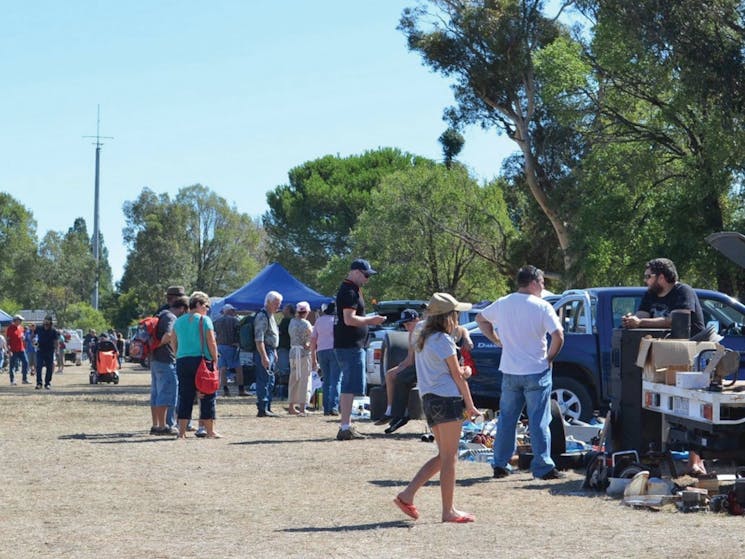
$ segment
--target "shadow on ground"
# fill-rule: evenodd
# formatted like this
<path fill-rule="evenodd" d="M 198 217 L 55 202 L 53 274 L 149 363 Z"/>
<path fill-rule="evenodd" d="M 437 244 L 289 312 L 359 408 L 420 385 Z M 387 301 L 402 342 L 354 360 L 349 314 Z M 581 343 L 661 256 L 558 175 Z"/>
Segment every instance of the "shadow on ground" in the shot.
<path fill-rule="evenodd" d="M 360 531 L 377 530 L 383 528 L 404 528 L 411 529 L 413 525 L 409 521 L 400 520 L 398 521 L 393 521 L 377 523 L 321 527 L 312 527 L 290 528 L 279 529 L 275 532 L 296 533 L 338 532 L 351 531 Z"/>

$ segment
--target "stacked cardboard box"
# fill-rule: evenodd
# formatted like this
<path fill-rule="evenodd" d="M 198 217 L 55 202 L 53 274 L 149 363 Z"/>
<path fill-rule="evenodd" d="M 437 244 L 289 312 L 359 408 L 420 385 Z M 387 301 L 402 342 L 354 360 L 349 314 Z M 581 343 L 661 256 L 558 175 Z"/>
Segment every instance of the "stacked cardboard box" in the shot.
<path fill-rule="evenodd" d="M 651 338 L 643 338 L 640 343 L 636 364 L 643 369 L 643 379 L 647 381 L 672 385 L 676 385 L 677 372 L 683 372 L 696 371 L 695 361 L 700 352 L 707 350 L 721 350 L 723 346 L 714 342 L 695 342 L 687 340 Z"/>

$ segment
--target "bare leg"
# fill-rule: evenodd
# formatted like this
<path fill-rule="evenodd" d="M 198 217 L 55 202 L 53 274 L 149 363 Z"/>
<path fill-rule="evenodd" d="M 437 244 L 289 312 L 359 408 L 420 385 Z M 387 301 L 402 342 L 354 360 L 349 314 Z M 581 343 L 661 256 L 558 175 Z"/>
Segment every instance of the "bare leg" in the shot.
<path fill-rule="evenodd" d="M 446 522 L 469 515 L 454 508 L 455 470 L 459 441 L 461 430 L 461 422 L 457 420 L 437 425 L 432 428 L 439 450 L 439 456 L 441 460 L 440 483 L 442 506 L 442 521 Z"/>
<path fill-rule="evenodd" d="M 215 420 L 213 419 L 204 419 L 203 422 L 208 438 L 221 438 L 221 435 L 214 430 Z"/>
<path fill-rule="evenodd" d="M 351 425 L 351 415 L 354 398 L 354 394 L 350 393 L 342 393 L 340 396 L 340 423 L 343 425 Z"/>
<path fill-rule="evenodd" d="M 426 461 L 405 489 L 398 494 L 398 496 L 405 504 L 413 504 L 416 492 L 431 478 L 440 471 L 441 461 L 440 454 Z"/>
<path fill-rule="evenodd" d="M 385 373 L 385 381 L 387 401 L 387 409 L 391 409 L 393 401 L 394 395 L 394 382 L 397 374 L 390 369 Z"/>
<path fill-rule="evenodd" d="M 179 417 L 178 422 L 178 437 L 179 439 L 183 439 L 185 438 L 186 428 L 188 421 L 187 419 L 180 419 Z"/>
<path fill-rule="evenodd" d="M 155 426 L 160 429 L 165 428 L 166 424 L 166 417 L 168 406 L 157 406 L 153 408 L 155 412 L 154 416 Z"/>

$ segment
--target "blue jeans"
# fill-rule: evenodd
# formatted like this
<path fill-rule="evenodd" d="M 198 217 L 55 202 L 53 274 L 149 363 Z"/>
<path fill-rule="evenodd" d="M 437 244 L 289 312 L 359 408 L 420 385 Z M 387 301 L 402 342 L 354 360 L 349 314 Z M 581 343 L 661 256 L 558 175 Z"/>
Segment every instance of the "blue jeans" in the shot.
<path fill-rule="evenodd" d="M 48 387 L 51 383 L 54 370 L 54 349 L 47 352 L 40 351 L 37 353 L 36 368 L 36 379 L 37 385 L 42 385 L 42 370 L 46 365 L 46 372 L 44 380 L 44 385 Z"/>
<path fill-rule="evenodd" d="M 335 348 L 334 350 L 341 372 L 341 394 L 365 395 L 366 391 L 366 357 L 365 350 L 360 348 Z"/>
<path fill-rule="evenodd" d="M 540 477 L 551 471 L 555 466 L 550 454 L 551 441 L 549 426 L 551 420 L 550 405 L 550 396 L 552 389 L 552 371 L 548 369 L 541 373 L 526 375 L 503 374 L 501 390 L 499 419 L 493 449 L 493 467 L 507 468 L 516 448 L 516 426 L 524 405 L 527 405 L 531 444 L 533 455 L 531 470 L 535 477 Z"/>
<path fill-rule="evenodd" d="M 323 375 L 323 405 L 324 413 L 328 413 L 339 410 L 339 397 L 341 386 L 341 378 L 339 365 L 333 349 L 317 350 L 317 361 Z"/>
<path fill-rule="evenodd" d="M 269 369 L 264 368 L 259 352 L 254 352 L 254 360 L 257 406 L 259 413 L 271 411 L 271 405 L 275 382 L 275 376 L 274 372 L 276 357 L 275 351 L 267 349 L 267 353 L 269 360 Z"/>
<path fill-rule="evenodd" d="M 22 368 L 22 379 L 27 381 L 28 369 L 29 365 L 26 353 L 25 351 L 12 352 L 10 360 L 9 370 L 10 382 L 14 381 L 15 372 L 18 367 L 19 361 Z"/>

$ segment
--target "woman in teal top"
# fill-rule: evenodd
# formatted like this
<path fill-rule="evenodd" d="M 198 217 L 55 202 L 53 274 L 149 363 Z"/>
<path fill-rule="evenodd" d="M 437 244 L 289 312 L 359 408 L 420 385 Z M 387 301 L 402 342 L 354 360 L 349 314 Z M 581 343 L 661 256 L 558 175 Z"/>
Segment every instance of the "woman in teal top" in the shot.
<path fill-rule="evenodd" d="M 218 438 L 222 437 L 214 430 L 216 414 L 216 394 L 207 394 L 197 393 L 195 382 L 196 371 L 203 356 L 215 366 L 218 356 L 216 340 L 212 320 L 206 315 L 209 311 L 209 298 L 204 292 L 195 291 L 189 299 L 189 312 L 179 317 L 173 324 L 174 335 L 171 342 L 176 358 L 176 366 L 179 382 L 178 421 L 179 439 L 185 438 L 187 425 L 191 418 L 195 395 L 199 397 L 200 411 L 200 419 L 204 425 L 208 438 Z M 200 322 L 202 326 L 204 344 L 200 332 Z"/>

